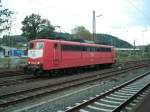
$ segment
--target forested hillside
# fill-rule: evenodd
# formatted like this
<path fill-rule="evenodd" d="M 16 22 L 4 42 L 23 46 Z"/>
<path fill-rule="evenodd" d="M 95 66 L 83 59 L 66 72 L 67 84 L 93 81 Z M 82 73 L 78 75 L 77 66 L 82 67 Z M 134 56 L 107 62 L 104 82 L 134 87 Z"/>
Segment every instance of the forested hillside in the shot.
<path fill-rule="evenodd" d="M 105 34 L 97 34 L 96 36 L 95 43 L 100 44 L 108 45 L 112 45 L 116 47 L 125 48 L 129 48 L 133 47 L 132 45 L 125 41 L 120 39 L 117 37 L 111 35 Z M 16 35 L 14 36 L 5 36 L 1 39 L 0 40 L 0 44 L 2 45 L 16 47 L 18 43 L 19 44 L 22 44 L 20 43 L 24 44 L 28 42 L 27 38 L 23 36 Z M 79 37 L 75 37 L 71 34 L 67 33 L 55 33 L 55 36 L 53 37 L 46 37 L 52 39 L 56 39 L 70 41 L 86 42 L 88 42 L 81 39 L 77 38 Z M 41 36 L 40 38 L 42 38 Z"/>
<path fill-rule="evenodd" d="M 105 34 L 97 34 L 96 43 L 98 43 L 108 45 L 112 45 L 119 48 L 129 48 L 133 47 L 131 44 L 125 41 L 120 39 L 117 37 L 111 35 Z"/>
<path fill-rule="evenodd" d="M 125 41 L 120 39 L 117 37 L 111 35 L 105 34 L 97 34 L 96 36 L 95 43 L 100 44 L 108 45 L 112 45 L 116 47 L 125 48 L 129 48 L 133 47 L 131 44 Z M 68 40 L 72 39 L 70 40 L 75 41 L 84 42 L 84 40 L 80 39 L 77 37 L 72 37 L 74 36 L 68 33 L 57 33 L 56 38 L 60 38 L 66 40 Z"/>

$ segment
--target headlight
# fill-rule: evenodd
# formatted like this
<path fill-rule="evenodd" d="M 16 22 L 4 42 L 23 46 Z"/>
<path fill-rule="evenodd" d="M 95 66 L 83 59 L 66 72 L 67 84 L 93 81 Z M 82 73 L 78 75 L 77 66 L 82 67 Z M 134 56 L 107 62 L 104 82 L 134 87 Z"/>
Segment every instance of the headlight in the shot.
<path fill-rule="evenodd" d="M 38 64 L 40 64 L 39 60 L 37 63 Z"/>
<path fill-rule="evenodd" d="M 28 64 L 31 64 L 30 60 L 29 62 L 28 60 Z"/>

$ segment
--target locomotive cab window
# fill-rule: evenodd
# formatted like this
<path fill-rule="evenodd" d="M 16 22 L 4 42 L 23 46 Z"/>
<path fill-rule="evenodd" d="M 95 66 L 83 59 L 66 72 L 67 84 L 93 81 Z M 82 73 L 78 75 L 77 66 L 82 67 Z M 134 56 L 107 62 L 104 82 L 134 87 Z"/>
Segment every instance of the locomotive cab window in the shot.
<path fill-rule="evenodd" d="M 44 42 L 37 42 L 36 45 L 35 49 L 43 49 L 44 47 Z"/>

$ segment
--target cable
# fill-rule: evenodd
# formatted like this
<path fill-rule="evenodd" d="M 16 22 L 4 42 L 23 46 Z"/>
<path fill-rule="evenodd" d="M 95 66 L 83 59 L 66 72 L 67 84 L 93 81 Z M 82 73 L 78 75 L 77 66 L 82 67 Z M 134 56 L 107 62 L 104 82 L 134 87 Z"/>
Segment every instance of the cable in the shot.
<path fill-rule="evenodd" d="M 37 4 L 45 7 L 48 9 L 49 9 L 58 8 L 54 6 L 50 6 L 46 4 L 43 4 L 43 2 L 40 2 L 36 0 L 37 1 L 33 0 L 27 0 L 29 1 Z M 73 12 L 71 13 L 69 13 L 77 16 L 81 16 L 79 14 L 75 12 L 76 13 Z M 70 12 L 70 9 L 66 9 L 69 10 Z M 74 10 L 76 10 L 75 8 Z M 52 7 L 53 7 L 54 8 L 52 8 Z M 60 8 L 60 7 L 59 6 L 59 8 Z M 65 8 L 66 8 L 66 7 L 65 6 Z"/>
<path fill-rule="evenodd" d="M 129 0 L 127 1 L 130 2 L 131 5 L 139 12 L 147 19 L 150 20 L 150 17 L 138 8 L 137 8 L 133 2 Z"/>

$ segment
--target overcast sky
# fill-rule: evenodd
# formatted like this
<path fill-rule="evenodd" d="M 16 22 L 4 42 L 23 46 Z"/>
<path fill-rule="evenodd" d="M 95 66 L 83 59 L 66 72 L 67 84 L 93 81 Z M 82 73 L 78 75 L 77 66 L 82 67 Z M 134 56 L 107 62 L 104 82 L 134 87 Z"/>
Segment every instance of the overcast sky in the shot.
<path fill-rule="evenodd" d="M 96 15 L 103 15 L 101 16 L 96 18 L 96 27 L 97 33 L 105 33 L 113 35 L 118 37 L 132 44 L 133 44 L 134 40 L 136 40 L 136 45 L 150 44 L 150 7 L 149 9 L 150 0 L 2 0 L 3 5 L 16 13 L 16 19 L 13 24 L 12 31 L 11 29 L 11 34 L 15 35 L 17 34 L 21 34 L 21 27 L 22 27 L 21 23 L 25 17 L 25 16 L 29 15 L 33 13 L 39 14 L 43 17 L 41 18 L 46 18 L 50 20 L 51 24 L 55 26 L 59 26 L 58 25 L 62 27 L 62 32 L 66 32 L 71 33 L 71 30 L 76 26 L 81 26 L 79 25 L 85 26 L 91 33 L 92 31 L 92 11 L 94 10 L 96 11 Z"/>

